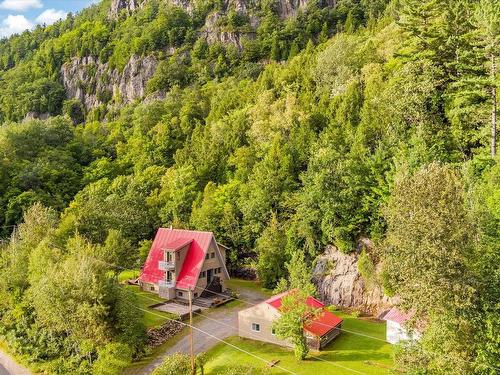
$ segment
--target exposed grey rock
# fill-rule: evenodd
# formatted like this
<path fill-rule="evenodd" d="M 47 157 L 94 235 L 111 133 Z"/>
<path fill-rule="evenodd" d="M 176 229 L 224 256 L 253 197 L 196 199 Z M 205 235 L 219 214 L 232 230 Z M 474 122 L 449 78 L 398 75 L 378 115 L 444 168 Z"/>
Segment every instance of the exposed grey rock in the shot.
<path fill-rule="evenodd" d="M 388 297 L 384 295 L 380 286 L 375 283 L 366 283 L 358 272 L 357 262 L 359 257 L 358 253 L 344 254 L 332 246 L 328 246 L 324 254 L 318 258 L 313 272 L 313 280 L 317 287 L 320 294 L 321 299 L 330 304 L 343 307 L 355 308 L 367 313 L 377 314 L 381 311 L 391 306 L 393 301 Z"/>
<path fill-rule="evenodd" d="M 183 8 L 187 13 L 192 14 L 193 8 L 193 2 L 190 0 L 169 0 L 171 4 L 179 7 Z"/>
<path fill-rule="evenodd" d="M 246 0 L 225 0 L 224 3 L 225 9 L 233 9 L 238 12 L 241 13 L 246 14 L 247 12 L 247 2 L 249 5 L 253 5 L 255 3 L 252 1 Z"/>
<path fill-rule="evenodd" d="M 32 111 L 31 111 L 27 113 L 23 121 L 27 121 L 37 119 L 41 120 L 45 120 L 49 118 L 50 117 L 50 113 L 40 113 Z"/>
<path fill-rule="evenodd" d="M 227 45 L 232 44 L 240 50 L 244 49 L 242 43 L 243 38 L 252 39 L 256 37 L 256 30 L 259 24 L 258 18 L 253 16 L 250 17 L 249 28 L 244 31 L 229 31 L 219 27 L 217 23 L 220 18 L 224 16 L 224 13 L 219 12 L 215 12 L 207 16 L 205 24 L 202 30 L 202 35 L 206 39 L 207 43 L 212 44 L 218 42 Z"/>
<path fill-rule="evenodd" d="M 93 108 L 103 103 L 103 99 L 119 98 L 122 103 L 128 103 L 138 98 L 144 97 L 147 83 L 154 73 L 158 64 L 157 60 L 152 56 L 144 57 L 132 56 L 122 72 L 115 69 L 111 71 L 108 64 L 99 62 L 96 58 L 89 56 L 90 57 L 75 58 L 62 66 L 61 71 L 62 80 L 66 91 L 67 97 L 77 99 L 82 102 L 87 109 Z"/>
<path fill-rule="evenodd" d="M 277 11 L 280 18 L 283 19 L 294 17 L 300 12 L 298 11 L 305 10 L 307 6 L 312 0 L 279 0 L 277 3 Z M 322 0 L 318 2 L 320 7 L 331 7 L 336 5 L 336 0 Z"/>
<path fill-rule="evenodd" d="M 112 0 L 111 6 L 108 15 L 109 18 L 113 19 L 117 19 L 121 13 L 125 10 L 126 14 L 129 15 L 141 8 L 145 5 L 148 0 Z M 190 0 L 163 0 L 164 2 L 168 2 L 173 5 L 180 7 L 190 14 L 192 14 L 193 8 L 193 2 Z"/>
<path fill-rule="evenodd" d="M 118 17 L 124 9 L 129 16 L 131 14 L 138 9 L 143 5 L 145 1 L 133 0 L 112 0 L 112 1 L 108 16 L 114 19 L 118 18 Z"/>

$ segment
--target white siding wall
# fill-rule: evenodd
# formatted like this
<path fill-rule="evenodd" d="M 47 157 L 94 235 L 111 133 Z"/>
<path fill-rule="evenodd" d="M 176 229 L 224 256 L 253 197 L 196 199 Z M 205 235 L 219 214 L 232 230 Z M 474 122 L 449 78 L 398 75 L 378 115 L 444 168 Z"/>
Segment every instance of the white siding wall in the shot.
<path fill-rule="evenodd" d="M 265 303 L 261 303 L 253 307 L 243 310 L 238 313 L 238 333 L 240 337 L 248 338 L 254 340 L 263 341 L 282 346 L 292 346 L 289 342 L 280 339 L 272 334 L 272 322 L 279 317 L 279 313 L 273 308 Z M 252 331 L 252 323 L 260 324 L 260 332 L 256 332 Z"/>
<path fill-rule="evenodd" d="M 420 336 L 418 333 L 412 333 L 399 324 L 399 323 L 387 320 L 386 341 L 392 344 L 396 344 L 401 341 L 418 340 Z"/>

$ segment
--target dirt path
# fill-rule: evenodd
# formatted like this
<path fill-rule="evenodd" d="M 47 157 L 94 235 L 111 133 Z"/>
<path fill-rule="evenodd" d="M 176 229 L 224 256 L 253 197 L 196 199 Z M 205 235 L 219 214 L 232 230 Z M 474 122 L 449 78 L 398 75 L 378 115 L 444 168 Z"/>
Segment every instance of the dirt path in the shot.
<path fill-rule="evenodd" d="M 193 347 L 196 354 L 204 352 L 210 349 L 220 342 L 215 338 L 224 339 L 237 334 L 237 312 L 250 306 L 249 304 L 243 303 L 233 308 L 222 307 L 203 311 L 203 315 L 207 315 L 194 323 L 194 326 L 216 337 L 212 338 L 197 330 L 193 330 Z M 169 348 L 155 360 L 145 367 L 127 370 L 124 374 L 129 375 L 138 375 L 149 374 L 157 367 L 161 364 L 165 356 L 178 352 L 185 353 L 189 353 L 190 349 L 189 335 L 183 335 L 174 345 Z M 241 299 L 246 300 L 252 303 L 258 303 L 266 299 L 264 295 L 254 290 L 242 289 L 238 291 Z"/>
<path fill-rule="evenodd" d="M 0 375 L 30 375 L 32 374 L 29 370 L 18 364 L 7 354 L 0 350 Z"/>

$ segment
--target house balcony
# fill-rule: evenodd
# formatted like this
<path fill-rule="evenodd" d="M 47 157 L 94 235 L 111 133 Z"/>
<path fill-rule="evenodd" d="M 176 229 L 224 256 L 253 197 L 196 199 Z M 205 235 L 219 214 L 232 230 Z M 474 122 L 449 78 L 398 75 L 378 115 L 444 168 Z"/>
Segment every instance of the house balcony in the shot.
<path fill-rule="evenodd" d="M 173 280 L 161 280 L 158 282 L 158 286 L 161 288 L 174 288 L 175 286 L 175 281 Z"/>
<path fill-rule="evenodd" d="M 175 268 L 175 262 L 161 261 L 159 261 L 159 263 L 158 268 L 163 271 L 172 270 L 176 269 Z"/>

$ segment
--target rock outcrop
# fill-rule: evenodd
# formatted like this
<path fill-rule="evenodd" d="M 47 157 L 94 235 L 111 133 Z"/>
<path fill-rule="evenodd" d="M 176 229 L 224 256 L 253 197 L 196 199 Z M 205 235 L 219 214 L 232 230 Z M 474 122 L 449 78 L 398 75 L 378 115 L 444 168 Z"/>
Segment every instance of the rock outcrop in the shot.
<path fill-rule="evenodd" d="M 368 283 L 364 280 L 358 271 L 357 265 L 359 256 L 357 252 L 349 254 L 344 254 L 332 246 L 328 246 L 324 254 L 317 259 L 315 267 L 313 271 L 313 279 L 318 289 L 321 299 L 327 303 L 338 306 L 357 309 L 366 313 L 377 314 L 392 305 L 391 299 L 383 294 L 381 287 L 377 284 L 372 282 Z"/>
<path fill-rule="evenodd" d="M 127 103 L 144 96 L 147 82 L 153 75 L 158 64 L 154 57 L 142 57 L 132 56 L 123 71 L 110 70 L 108 64 L 102 63 L 93 57 L 74 58 L 71 62 L 65 64 L 61 69 L 62 80 L 68 97 L 80 100 L 88 110 L 101 104 L 109 102 L 111 98 L 118 98 L 121 103 Z M 241 51 L 243 47 L 243 39 L 254 39 L 260 22 L 258 17 L 259 9 L 257 0 L 223 0 L 219 11 L 214 11 L 206 17 L 204 26 L 199 30 L 200 36 L 206 39 L 209 44 L 220 43 L 227 45 L 233 45 Z M 123 14 L 130 15 L 144 6 L 150 0 L 112 0 L 108 15 L 109 19 L 117 19 Z M 283 19 L 296 16 L 300 10 L 305 10 L 307 6 L 312 0 L 277 0 L 275 4 L 278 15 Z M 247 17 L 248 23 L 235 29 L 223 26 L 225 21 L 223 18 L 228 14 L 231 9 Z M 187 13 L 192 14 L 196 4 L 195 0 L 161 0 L 166 3 L 183 8 Z M 336 0 L 319 0 L 319 6 L 334 6 Z"/>
<path fill-rule="evenodd" d="M 278 15 L 282 18 L 286 18 L 294 16 L 298 13 L 299 10 L 304 10 L 311 1 L 312 0 L 278 0 L 275 5 Z M 117 18 L 124 10 L 129 15 L 144 5 L 148 0 L 112 0 L 111 6 L 109 12 L 109 18 Z M 256 0 L 224 0 L 222 4 L 223 10 L 233 9 L 247 15 L 249 8 L 255 8 L 256 4 Z M 194 0 L 163 0 L 163 1 L 182 8 L 191 14 L 194 7 Z M 319 0 L 319 5 L 323 7 L 331 7 L 336 5 L 336 0 Z"/>
<path fill-rule="evenodd" d="M 109 18 L 115 19 L 118 18 L 121 13 L 125 10 L 128 15 L 132 14 L 134 12 L 138 9 L 144 4 L 144 0 L 141 1 L 137 0 L 112 0 L 111 6 L 108 14 Z"/>
<path fill-rule="evenodd" d="M 225 15 L 221 12 L 215 12 L 207 16 L 204 26 L 200 34 L 204 37 L 208 44 L 213 44 L 217 42 L 227 45 L 233 45 L 240 50 L 243 50 L 242 39 L 244 38 L 251 39 L 255 38 L 257 28 L 259 24 L 259 19 L 254 16 L 249 16 L 249 25 L 244 30 L 232 31 L 227 30 L 218 26 L 218 20 Z"/>
<path fill-rule="evenodd" d="M 111 70 L 107 63 L 102 63 L 90 55 L 89 57 L 75 58 L 62 66 L 61 71 L 62 80 L 68 98 L 77 99 L 88 109 L 95 107 L 103 103 L 107 103 L 111 98 L 119 98 L 122 103 L 128 103 L 138 98 L 144 97 L 147 83 L 154 73 L 158 64 L 157 60 L 153 56 L 144 57 L 132 56 L 122 72 L 115 69 Z"/>
<path fill-rule="evenodd" d="M 22 120 L 24 121 L 28 121 L 37 119 L 42 120 L 46 120 L 50 117 L 50 113 L 40 113 L 32 111 L 31 111 L 26 114 L 24 119 Z"/>
<path fill-rule="evenodd" d="M 208 15 L 201 33 L 209 44 L 219 42 L 227 45 L 231 44 L 241 50 L 243 37 L 251 39 L 255 37 L 257 28 L 259 24 L 259 19 L 255 16 L 257 5 L 255 0 L 223 0 L 221 10 Z M 278 0 L 275 5 L 277 13 L 281 19 L 295 17 L 300 10 L 305 10 L 308 4 L 312 0 Z M 232 31 L 227 30 L 218 26 L 218 20 L 230 11 L 228 10 L 234 10 L 239 13 L 248 17 L 249 21 L 249 25 L 244 30 Z M 113 0 L 109 12 L 109 18 L 116 19 L 123 12 L 129 15 L 142 7 L 149 0 Z M 192 15 L 195 4 L 193 0 L 163 0 L 163 1 L 182 8 L 188 13 Z M 319 5 L 323 7 L 335 5 L 336 0 L 320 0 Z"/>

